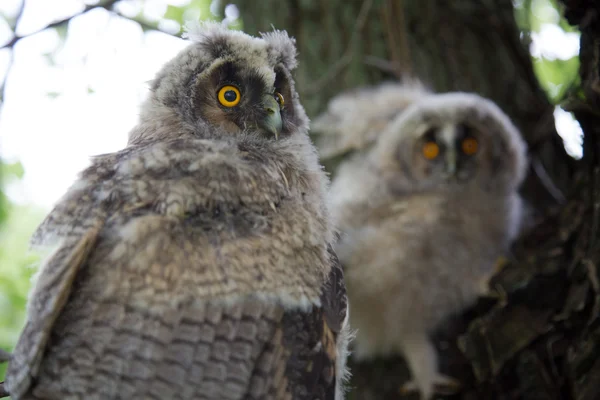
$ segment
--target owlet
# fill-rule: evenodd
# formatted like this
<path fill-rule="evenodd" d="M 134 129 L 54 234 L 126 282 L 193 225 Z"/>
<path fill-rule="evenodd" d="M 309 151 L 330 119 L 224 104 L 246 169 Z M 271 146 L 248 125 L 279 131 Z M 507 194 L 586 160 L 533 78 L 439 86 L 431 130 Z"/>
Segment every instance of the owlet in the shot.
<path fill-rule="evenodd" d="M 162 68 L 152 83 L 149 97 L 142 106 L 139 123 L 130 131 L 128 145 L 121 151 L 96 157 L 38 228 L 33 243 L 59 245 L 42 268 L 28 305 L 28 318 L 9 365 L 5 385 L 13 399 L 342 399 L 347 337 L 345 288 L 341 271 L 331 245 L 333 236 L 324 197 L 328 183 L 308 136 L 308 121 L 290 75 L 296 65 L 294 41 L 284 32 L 274 31 L 257 38 L 213 24 L 204 24 L 188 31 L 191 44 Z"/>
<path fill-rule="evenodd" d="M 358 359 L 389 356 L 395 353 L 403 354 L 413 375 L 412 387 L 419 390 L 423 399 L 430 398 L 435 384 L 453 384 L 452 380 L 438 373 L 437 356 L 428 335 L 447 317 L 474 303 L 498 258 L 507 251 L 521 224 L 523 205 L 517 190 L 525 175 L 527 162 L 524 142 L 507 116 L 492 102 L 475 94 L 461 93 L 434 94 L 422 93 L 375 136 L 372 145 L 343 163 L 338 170 L 331 189 L 331 209 L 343 236 L 336 248 L 345 271 L 351 312 L 350 325 L 357 330 L 354 352 Z"/>

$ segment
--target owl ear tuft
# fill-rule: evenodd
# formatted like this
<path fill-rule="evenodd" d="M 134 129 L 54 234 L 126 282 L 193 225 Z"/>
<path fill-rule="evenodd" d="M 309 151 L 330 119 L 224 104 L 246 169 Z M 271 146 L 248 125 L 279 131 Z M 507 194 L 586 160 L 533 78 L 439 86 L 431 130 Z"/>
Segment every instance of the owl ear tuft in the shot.
<path fill-rule="evenodd" d="M 289 71 L 293 70 L 297 67 L 297 63 L 296 56 L 297 58 L 296 42 L 295 38 L 290 37 L 286 31 L 282 30 L 273 30 L 272 32 L 260 33 L 261 37 L 269 44 L 269 52 L 271 56 L 275 58 L 275 64 L 283 64 Z"/>
<path fill-rule="evenodd" d="M 193 42 L 204 42 L 208 39 L 215 36 L 219 36 L 229 33 L 227 27 L 220 23 L 215 21 L 187 21 L 184 27 L 184 31 L 182 35 L 182 38 L 191 40 Z"/>

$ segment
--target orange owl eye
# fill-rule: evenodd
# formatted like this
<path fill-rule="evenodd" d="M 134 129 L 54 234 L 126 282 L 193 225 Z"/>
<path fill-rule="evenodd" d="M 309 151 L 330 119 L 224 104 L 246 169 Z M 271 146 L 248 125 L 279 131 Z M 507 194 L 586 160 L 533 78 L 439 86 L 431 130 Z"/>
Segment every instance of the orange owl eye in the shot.
<path fill-rule="evenodd" d="M 423 145 L 422 151 L 423 155 L 426 159 L 431 160 L 435 159 L 439 154 L 439 146 L 434 142 L 428 142 Z"/>
<path fill-rule="evenodd" d="M 282 94 L 278 92 L 275 92 L 275 98 L 278 103 L 281 109 L 282 107 L 283 109 L 284 103 L 285 103 L 284 98 Z"/>
<path fill-rule="evenodd" d="M 233 107 L 237 105 L 240 101 L 241 97 L 239 89 L 237 87 L 230 85 L 226 85 L 221 88 L 218 92 L 218 99 L 221 105 L 228 107 Z"/>
<path fill-rule="evenodd" d="M 478 149 L 478 143 L 476 139 L 472 138 L 467 138 L 462 141 L 461 148 L 464 154 L 468 155 L 472 155 L 476 153 Z"/>

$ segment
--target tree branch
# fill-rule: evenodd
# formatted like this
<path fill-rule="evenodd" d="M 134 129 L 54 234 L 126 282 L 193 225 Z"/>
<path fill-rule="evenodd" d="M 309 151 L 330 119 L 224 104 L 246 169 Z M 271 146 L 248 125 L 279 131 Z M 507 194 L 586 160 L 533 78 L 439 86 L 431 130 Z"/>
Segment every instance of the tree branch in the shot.
<path fill-rule="evenodd" d="M 0 112 L 3 105 L 5 96 L 5 89 L 7 80 L 10 73 L 11 68 L 14 62 L 14 57 L 12 51 L 12 45 L 10 51 L 8 63 L 6 69 L 5 75 L 0 85 Z M 14 23 L 11 27 L 12 31 L 15 32 L 19 24 L 22 17 L 25 6 L 25 0 L 22 1 L 15 17 Z M 4 48 L 3 46 L 0 50 Z"/>
<path fill-rule="evenodd" d="M 110 0 L 101 4 L 99 4 L 86 6 L 82 11 L 65 18 L 57 20 L 49 24 L 44 27 L 26 35 L 21 35 L 23 36 L 16 35 L 9 41 L 0 47 L 0 50 L 14 47 L 20 40 L 34 35 L 48 29 L 55 28 L 64 24 L 67 23 L 74 18 L 82 15 L 94 9 L 100 8 L 108 11 L 121 17 L 128 19 L 137 23 L 145 30 L 155 30 L 173 36 L 178 37 L 180 36 L 163 30 L 147 22 L 126 16 L 119 12 L 114 10 L 113 7 L 119 0 Z"/>
<path fill-rule="evenodd" d="M 84 14 L 93 9 L 98 8 L 103 8 L 111 12 L 112 6 L 119 0 L 110 0 L 105 3 L 101 4 L 86 6 L 82 11 L 68 17 L 55 21 L 40 29 L 26 35 L 20 36 L 15 34 L 15 36 L 7 43 L 0 47 L 0 50 L 8 48 L 12 48 L 22 39 L 29 37 L 46 30 L 57 27 L 69 22 L 72 19 L 76 17 Z M 21 11 L 22 12 L 24 7 L 25 1 L 23 1 Z"/>

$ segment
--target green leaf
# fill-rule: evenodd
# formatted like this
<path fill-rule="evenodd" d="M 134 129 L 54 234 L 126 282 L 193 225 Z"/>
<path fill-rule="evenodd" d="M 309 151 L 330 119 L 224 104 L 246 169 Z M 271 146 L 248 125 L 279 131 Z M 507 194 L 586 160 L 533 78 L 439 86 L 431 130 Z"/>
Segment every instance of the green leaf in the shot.
<path fill-rule="evenodd" d="M 220 21 L 223 17 L 214 15 L 211 11 L 211 0 L 193 0 L 190 5 L 195 8 L 200 10 L 200 20 L 216 20 Z"/>
<path fill-rule="evenodd" d="M 528 32 L 531 31 L 531 21 L 530 23 L 531 15 L 531 0 L 524 0 L 514 7 L 515 20 L 520 30 Z"/>
<path fill-rule="evenodd" d="M 9 164 L 5 163 L 1 163 L 0 165 L 1 177 L 3 182 L 11 178 L 15 178 L 20 179 L 24 176 L 24 168 L 20 162 L 15 162 Z"/>
<path fill-rule="evenodd" d="M 553 104 L 558 104 L 563 98 L 578 76 L 579 62 L 579 57 L 576 56 L 566 60 L 558 59 L 551 60 L 544 58 L 534 58 L 534 70 L 542 86 Z"/>
<path fill-rule="evenodd" d="M 185 8 L 168 5 L 167 10 L 163 18 L 166 19 L 170 19 L 179 22 L 181 25 L 184 21 L 183 20 L 183 15 L 185 11 Z"/>
<path fill-rule="evenodd" d="M 68 32 L 68 25 L 69 24 L 65 23 L 54 27 L 54 29 L 58 35 L 61 41 L 63 41 L 66 39 Z"/>
<path fill-rule="evenodd" d="M 52 91 L 48 92 L 46 94 L 49 98 L 54 99 L 60 96 L 61 94 L 60 92 Z"/>
<path fill-rule="evenodd" d="M 0 228 L 2 227 L 8 216 L 8 200 L 4 193 L 0 191 Z"/>

